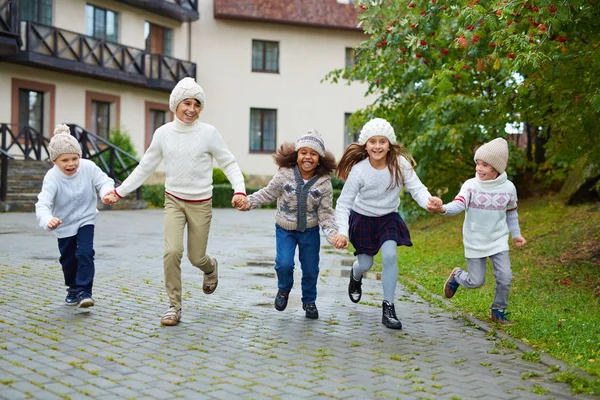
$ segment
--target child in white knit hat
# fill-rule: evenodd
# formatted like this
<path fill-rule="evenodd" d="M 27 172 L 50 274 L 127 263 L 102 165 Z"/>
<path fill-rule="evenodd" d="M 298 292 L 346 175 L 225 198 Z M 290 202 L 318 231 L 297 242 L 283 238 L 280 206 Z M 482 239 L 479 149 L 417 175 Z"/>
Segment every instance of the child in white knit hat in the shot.
<path fill-rule="evenodd" d="M 515 187 L 508 179 L 505 171 L 508 159 L 508 145 L 505 139 L 497 138 L 478 148 L 475 153 L 476 175 L 463 184 L 459 193 L 453 201 L 442 206 L 432 205 L 427 208 L 432 212 L 440 212 L 444 215 L 455 215 L 465 210 L 465 220 L 463 226 L 463 242 L 468 271 L 455 267 L 444 284 L 444 295 L 448 298 L 452 298 L 460 286 L 471 289 L 477 288 L 483 285 L 486 271 L 486 259 L 490 257 L 496 282 L 495 296 L 491 306 L 491 320 L 504 325 L 511 324 L 505 311 L 508 306 L 508 300 L 512 278 L 509 254 L 508 238 L 510 233 L 516 246 L 521 248 L 527 241 L 521 236 L 517 211 L 517 195 Z"/>
<path fill-rule="evenodd" d="M 181 318 L 182 298 L 181 264 L 184 248 L 183 238 L 186 225 L 188 241 L 187 254 L 191 264 L 203 272 L 203 292 L 210 295 L 216 290 L 218 282 L 218 261 L 207 254 L 207 246 L 212 215 L 212 178 L 214 158 L 231 183 L 234 190 L 232 205 L 238 203 L 245 195 L 244 178 L 235 158 L 214 126 L 198 121 L 205 104 L 205 93 L 192 77 L 182 78 L 171 92 L 169 104 L 171 110 L 175 115 L 175 120 L 158 128 L 153 135 L 152 142 L 138 165 L 132 173 L 114 192 L 119 198 L 126 196 L 134 191 L 145 182 L 163 161 L 166 173 L 164 210 L 165 214 L 164 238 L 165 242 L 164 266 L 165 286 L 171 304 L 161 319 L 161 324 L 169 326 L 177 325 Z"/>
<path fill-rule="evenodd" d="M 302 272 L 301 288 L 302 292 L 302 302 L 306 318 L 317 319 L 319 314 L 316 305 L 319 264 L 320 240 L 319 227 L 325 233 L 327 240 L 334 244 L 338 235 L 332 206 L 333 192 L 330 173 L 336 168 L 335 156 L 326 150 L 322 137 L 316 130 L 310 129 L 308 133 L 299 138 L 295 143 L 283 143 L 274 156 L 274 160 L 279 170 L 266 187 L 250 195 L 238 205 L 238 210 L 247 211 L 277 201 L 276 224 L 276 250 L 275 269 L 278 280 L 278 290 L 274 304 L 277 311 L 284 311 L 287 307 L 289 295 L 294 283 L 294 259 L 297 246 L 299 250 L 299 259 Z"/>
<path fill-rule="evenodd" d="M 406 148 L 398 143 L 393 127 L 384 119 L 376 118 L 369 121 L 363 126 L 357 143 L 352 143 L 345 151 L 338 165 L 337 175 L 346 181 L 341 194 L 336 203 L 336 220 L 340 233 L 346 243 L 348 238 L 354 247 L 357 258 L 350 272 L 348 292 L 351 301 L 355 303 L 360 301 L 362 294 L 361 286 L 363 274 L 372 268 L 374 255 L 381 251 L 383 296 L 382 309 L 382 324 L 391 329 L 401 329 L 402 325 L 395 312 L 394 297 L 398 278 L 397 245 L 412 246 L 408 229 L 398 212 L 401 190 L 406 189 L 422 208 L 426 208 L 429 200 L 442 204 L 440 199 L 434 198 L 420 180 L 414 170 L 416 163 Z"/>
<path fill-rule="evenodd" d="M 35 206 L 37 221 L 42 228 L 54 231 L 57 238 L 65 284 L 67 288 L 66 304 L 86 308 L 94 305 L 92 294 L 93 281 L 95 273 L 93 240 L 98 198 L 97 194 L 103 197 L 113 191 L 115 182 L 90 160 L 81 159 L 82 150 L 79 143 L 66 125 L 57 125 L 48 147 L 50 157 L 54 165 L 44 176 L 42 189 L 38 196 L 38 201 Z"/>

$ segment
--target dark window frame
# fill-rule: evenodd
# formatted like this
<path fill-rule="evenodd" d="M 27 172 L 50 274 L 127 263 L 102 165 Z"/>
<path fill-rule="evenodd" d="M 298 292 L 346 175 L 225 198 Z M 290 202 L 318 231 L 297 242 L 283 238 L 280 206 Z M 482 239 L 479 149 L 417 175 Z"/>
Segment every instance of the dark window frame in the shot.
<path fill-rule="evenodd" d="M 30 21 L 47 25 L 52 25 L 53 14 L 52 10 L 53 6 L 52 0 L 28 0 L 29 6 L 32 2 L 36 9 L 33 18 L 26 12 L 24 12 L 25 2 L 26 1 L 22 0 L 18 3 L 19 5 L 20 19 L 26 21 Z"/>
<path fill-rule="evenodd" d="M 119 37 L 119 13 L 109 9 L 104 8 L 91 4 L 86 4 L 86 27 L 85 27 L 87 35 L 98 39 L 114 43 L 118 43 Z M 108 13 L 114 14 L 114 28 L 115 32 L 114 36 L 109 38 L 109 34 L 107 33 L 108 21 Z M 101 10 L 104 14 L 103 23 L 103 27 L 102 35 L 97 34 L 98 27 L 96 26 L 97 18 L 96 13 Z M 92 7 L 92 21 L 91 32 L 88 31 L 88 15 L 87 13 L 88 7 Z"/>
<path fill-rule="evenodd" d="M 276 74 L 280 72 L 280 65 L 279 61 L 280 49 L 280 43 L 277 41 L 272 41 L 253 39 L 252 42 L 252 60 L 251 64 L 252 72 L 272 73 Z M 276 69 L 267 69 L 267 53 L 269 44 L 274 45 L 275 43 L 277 52 L 276 57 Z M 255 66 L 254 59 L 254 53 L 255 45 L 259 44 L 259 42 L 263 46 L 262 50 L 261 65 L 260 67 Z"/>
<path fill-rule="evenodd" d="M 266 153 L 271 154 L 276 150 L 277 144 L 277 109 L 250 108 L 250 113 L 249 146 L 249 153 L 254 154 L 261 154 Z M 265 121 L 267 117 L 267 113 L 273 113 L 274 118 L 273 148 L 265 148 L 265 137 L 264 133 Z M 262 133 L 260 139 L 260 149 L 252 149 L 253 136 L 253 111 L 260 111 L 260 132 Z"/>
<path fill-rule="evenodd" d="M 350 137 L 350 133 L 351 133 L 348 128 L 348 121 L 352 114 L 353 113 L 345 113 L 344 116 L 344 149 L 346 149 L 350 144 L 358 141 L 358 138 L 360 131 L 356 131 L 352 134 L 352 138 Z"/>

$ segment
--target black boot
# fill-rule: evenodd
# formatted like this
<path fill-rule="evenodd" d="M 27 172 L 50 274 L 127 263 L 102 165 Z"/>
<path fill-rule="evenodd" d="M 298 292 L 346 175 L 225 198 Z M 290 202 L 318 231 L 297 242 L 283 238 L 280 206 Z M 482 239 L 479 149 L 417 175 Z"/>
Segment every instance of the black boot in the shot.
<path fill-rule="evenodd" d="M 287 306 L 288 302 L 289 292 L 284 292 L 280 290 L 279 289 L 274 302 L 274 303 L 276 310 L 280 311 L 284 311 Z"/>
<path fill-rule="evenodd" d="M 303 309 L 304 309 L 306 313 L 305 314 L 306 318 L 313 319 L 318 319 L 319 313 L 318 315 L 318 310 L 315 303 L 306 303 L 304 304 L 303 305 Z"/>
<path fill-rule="evenodd" d="M 358 281 L 354 279 L 353 274 L 353 268 L 351 268 L 350 275 L 350 279 L 349 283 L 348 290 L 349 297 L 352 302 L 357 303 L 360 301 L 362 294 L 361 286 L 362 284 L 362 275 L 361 277 Z"/>
<path fill-rule="evenodd" d="M 402 329 L 402 324 L 398 319 L 395 312 L 395 308 L 393 304 L 392 304 L 387 301 L 383 301 L 382 305 L 383 309 L 382 322 L 387 328 L 394 329 Z"/>

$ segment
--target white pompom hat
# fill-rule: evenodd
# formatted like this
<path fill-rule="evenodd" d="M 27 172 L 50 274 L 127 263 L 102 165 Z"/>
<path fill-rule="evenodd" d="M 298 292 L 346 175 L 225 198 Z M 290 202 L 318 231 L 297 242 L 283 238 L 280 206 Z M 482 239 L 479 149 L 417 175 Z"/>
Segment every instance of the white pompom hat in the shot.
<path fill-rule="evenodd" d="M 378 136 L 383 136 L 387 138 L 391 144 L 397 144 L 395 133 L 393 128 L 389 122 L 384 119 L 380 118 L 374 118 L 367 122 L 363 127 L 359 136 L 358 141 L 358 145 L 364 145 L 371 137 Z"/>
<path fill-rule="evenodd" d="M 51 160 L 54 161 L 62 154 L 78 154 L 80 158 L 82 154 L 81 146 L 77 139 L 72 135 L 68 126 L 64 124 L 60 124 L 55 127 L 53 138 L 52 137 L 48 146 L 48 151 L 49 151 Z"/>
<path fill-rule="evenodd" d="M 175 87 L 170 94 L 169 107 L 172 112 L 175 113 L 178 106 L 182 101 L 188 98 L 194 98 L 200 102 L 201 111 L 204 107 L 205 101 L 205 94 L 202 88 L 194 79 L 190 77 L 186 77 L 179 81 Z"/>

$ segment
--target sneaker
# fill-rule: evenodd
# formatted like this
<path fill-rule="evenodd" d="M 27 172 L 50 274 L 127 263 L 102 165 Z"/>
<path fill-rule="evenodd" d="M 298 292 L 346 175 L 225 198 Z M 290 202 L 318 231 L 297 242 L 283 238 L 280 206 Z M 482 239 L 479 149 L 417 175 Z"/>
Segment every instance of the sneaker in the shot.
<path fill-rule="evenodd" d="M 203 286 L 203 292 L 206 294 L 212 294 L 216 290 L 218 283 L 218 261 L 214 258 L 212 258 L 215 266 L 213 272 L 209 274 L 204 273 Z"/>
<path fill-rule="evenodd" d="M 91 295 L 85 292 L 81 292 L 78 296 L 77 301 L 80 308 L 87 308 L 91 307 L 95 305 L 94 299 L 91 296 Z"/>
<path fill-rule="evenodd" d="M 493 322 L 500 323 L 500 324 L 509 326 L 514 324 L 512 321 L 508 320 L 507 315 L 511 313 L 506 312 L 503 310 L 492 309 L 491 312 L 491 318 Z"/>
<path fill-rule="evenodd" d="M 177 325 L 181 318 L 181 308 L 176 308 L 172 306 L 164 313 L 164 314 L 160 321 L 162 325 L 167 326 L 173 326 Z"/>
<path fill-rule="evenodd" d="M 396 315 L 395 310 L 394 304 L 387 301 L 383 301 L 382 306 L 382 322 L 387 328 L 394 329 L 402 329 L 402 323 L 398 319 Z"/>
<path fill-rule="evenodd" d="M 306 314 L 305 313 L 306 318 L 313 319 L 318 319 L 319 315 L 318 310 L 315 303 L 303 303 L 303 310 L 305 310 Z"/>
<path fill-rule="evenodd" d="M 455 277 L 455 276 L 460 270 L 460 268 L 456 267 L 458 268 L 454 268 L 444 284 L 444 294 L 446 298 L 452 298 L 460 285 L 456 282 Z"/>
<path fill-rule="evenodd" d="M 361 287 L 362 283 L 362 275 L 361 277 L 357 282 L 353 276 L 353 268 L 351 268 L 350 275 L 350 279 L 349 283 L 348 290 L 349 297 L 352 302 L 357 303 L 360 301 L 362 295 L 362 291 Z"/>
<path fill-rule="evenodd" d="M 77 291 L 71 289 L 67 289 L 67 295 L 65 299 L 65 303 L 70 306 L 75 306 L 79 304 L 78 301 Z"/>
<path fill-rule="evenodd" d="M 279 311 L 284 311 L 287 306 L 288 302 L 289 292 L 284 292 L 280 290 L 278 290 L 278 292 L 275 298 L 275 303 L 274 301 L 275 309 Z"/>

